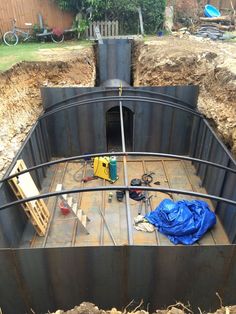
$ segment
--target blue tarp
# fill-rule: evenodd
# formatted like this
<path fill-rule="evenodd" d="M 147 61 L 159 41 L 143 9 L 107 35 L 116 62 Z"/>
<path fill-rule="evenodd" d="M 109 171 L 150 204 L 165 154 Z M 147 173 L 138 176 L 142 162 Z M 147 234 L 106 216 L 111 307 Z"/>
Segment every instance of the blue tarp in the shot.
<path fill-rule="evenodd" d="M 211 228 L 216 224 L 216 217 L 214 213 L 210 209 L 207 203 L 203 201 L 199 200 L 183 200 L 176 202 L 169 199 L 164 199 L 159 205 L 156 209 L 145 216 L 146 219 L 152 224 L 156 226 L 159 231 L 164 234 L 169 238 L 172 243 L 177 244 L 181 244 L 190 245 L 196 242 Z"/>

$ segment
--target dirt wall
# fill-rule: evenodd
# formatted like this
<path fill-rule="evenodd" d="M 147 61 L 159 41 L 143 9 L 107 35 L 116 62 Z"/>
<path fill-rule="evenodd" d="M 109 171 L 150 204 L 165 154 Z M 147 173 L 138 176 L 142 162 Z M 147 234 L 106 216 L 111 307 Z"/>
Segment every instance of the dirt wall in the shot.
<path fill-rule="evenodd" d="M 32 126 L 36 122 L 38 117 L 42 111 L 42 106 L 40 94 L 40 86 L 94 86 L 96 77 L 95 60 L 94 54 L 92 48 L 86 48 L 78 53 L 77 56 L 74 52 L 72 56 L 59 57 L 63 60 L 61 62 L 58 55 L 53 61 L 43 62 L 25 62 L 16 65 L 8 71 L 0 74 L 0 120 L 1 124 L 0 133 L 0 177 L 4 174 L 7 167 L 14 157 Z"/>
<path fill-rule="evenodd" d="M 216 43 L 208 41 L 200 42 L 193 38 L 182 39 L 173 37 L 165 37 L 158 40 L 149 40 L 144 44 L 140 42 L 136 43 L 134 58 L 133 62 L 134 66 L 134 85 L 137 86 L 191 85 L 200 85 L 200 92 L 198 104 L 198 109 L 202 113 L 209 119 L 213 121 L 217 132 L 227 146 L 231 148 L 232 152 L 236 155 L 236 62 L 233 52 L 234 47 L 229 44 Z"/>

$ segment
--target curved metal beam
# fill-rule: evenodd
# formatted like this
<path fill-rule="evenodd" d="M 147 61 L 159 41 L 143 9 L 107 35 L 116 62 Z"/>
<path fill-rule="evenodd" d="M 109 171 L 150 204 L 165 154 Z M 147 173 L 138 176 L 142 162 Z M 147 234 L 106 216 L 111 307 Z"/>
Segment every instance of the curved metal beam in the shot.
<path fill-rule="evenodd" d="M 75 107 L 101 102 L 122 101 L 141 101 L 149 103 L 158 104 L 163 106 L 164 105 L 180 110 L 199 117 L 203 118 L 203 115 L 198 112 L 175 103 L 171 102 L 156 100 L 152 98 L 137 96 L 136 97 L 132 96 L 112 96 L 108 97 L 103 97 L 92 99 L 82 101 L 69 104 L 69 105 L 60 106 L 60 107 L 53 110 L 45 113 L 40 117 L 39 116 L 39 120 L 41 120 L 49 116 L 61 111 Z"/>
<path fill-rule="evenodd" d="M 0 180 L 0 184 L 20 175 L 39 169 L 43 167 L 51 166 L 56 164 L 79 160 L 92 157 L 91 158 L 99 156 L 148 156 L 157 157 L 174 158 L 179 160 L 183 160 L 195 162 L 208 165 L 211 166 L 224 170 L 231 172 L 235 174 L 236 173 L 236 169 L 234 169 L 221 165 L 217 163 L 211 162 L 204 160 L 187 156 L 178 155 L 161 153 L 143 152 L 114 152 L 110 153 L 99 153 L 82 155 L 65 158 L 55 160 L 37 165 L 29 168 L 25 170 L 9 176 Z"/>
<path fill-rule="evenodd" d="M 163 97 L 165 99 L 169 99 L 180 102 L 181 103 L 185 106 L 186 106 L 190 105 L 188 103 L 183 101 L 177 97 L 156 92 L 148 90 L 138 89 L 139 90 L 135 89 L 126 87 L 127 88 L 123 88 L 123 93 L 129 92 L 130 93 L 137 92 L 145 94 L 151 94 L 151 95 Z M 107 89 L 98 90 L 90 92 L 89 92 L 78 95 L 76 95 L 55 103 L 47 109 L 49 109 L 49 110 L 59 105 L 69 101 L 71 100 L 75 100 L 79 98 L 85 97 L 96 94 L 107 93 L 112 92 L 116 92 L 119 90 L 116 88 L 111 88 Z"/>
<path fill-rule="evenodd" d="M 20 205 L 24 203 L 36 200 L 43 199 L 55 196 L 59 196 L 65 194 L 71 194 L 87 192 L 109 191 L 112 190 L 125 190 L 123 191 L 132 190 L 140 190 L 140 186 L 100 186 L 98 187 L 82 188 L 65 190 L 56 192 L 57 191 L 43 194 L 19 200 L 5 204 L 0 206 L 0 210 L 3 210 L 9 207 Z M 143 186 L 142 185 L 141 190 L 145 190 L 150 191 L 168 193 L 178 194 L 204 198 L 204 199 L 208 199 L 216 201 L 221 201 L 227 203 L 231 205 L 236 206 L 236 201 L 231 200 L 226 198 L 218 197 L 218 196 L 183 190 L 164 188 L 157 188 L 151 187 Z"/>

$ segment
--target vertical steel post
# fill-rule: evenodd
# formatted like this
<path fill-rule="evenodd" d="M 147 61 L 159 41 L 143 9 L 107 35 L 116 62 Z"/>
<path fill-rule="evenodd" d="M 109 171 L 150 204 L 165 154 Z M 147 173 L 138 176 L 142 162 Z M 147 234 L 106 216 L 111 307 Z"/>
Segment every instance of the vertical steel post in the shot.
<path fill-rule="evenodd" d="M 126 211 L 127 220 L 128 236 L 128 241 L 129 245 L 133 245 L 133 241 L 132 222 L 131 213 L 129 199 L 129 191 L 127 190 L 125 191 Z M 124 153 L 126 152 L 126 148 L 124 130 L 123 112 L 123 108 L 122 101 L 119 102 L 120 116 L 121 135 L 122 143 L 122 152 Z M 129 186 L 128 177 L 127 163 L 127 159 L 126 155 L 123 156 L 124 174 L 124 178 L 125 186 L 127 187 Z M 119 96 L 122 96 L 122 85 L 119 90 Z"/>

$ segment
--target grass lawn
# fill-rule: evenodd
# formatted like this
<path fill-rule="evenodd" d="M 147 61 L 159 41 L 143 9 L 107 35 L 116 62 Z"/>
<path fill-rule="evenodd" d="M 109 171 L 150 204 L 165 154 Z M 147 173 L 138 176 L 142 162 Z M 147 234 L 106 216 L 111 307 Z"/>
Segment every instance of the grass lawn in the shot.
<path fill-rule="evenodd" d="M 72 46 L 78 46 L 87 47 L 91 45 L 91 42 L 87 41 L 68 41 L 61 44 L 51 43 L 19 43 L 17 46 L 9 47 L 3 44 L 0 45 L 0 71 L 5 71 L 10 68 L 15 64 L 21 61 L 43 61 L 43 57 L 40 54 L 40 50 L 45 49 L 49 49 L 53 51 L 54 48 L 60 48 L 69 49 L 74 47 Z"/>

